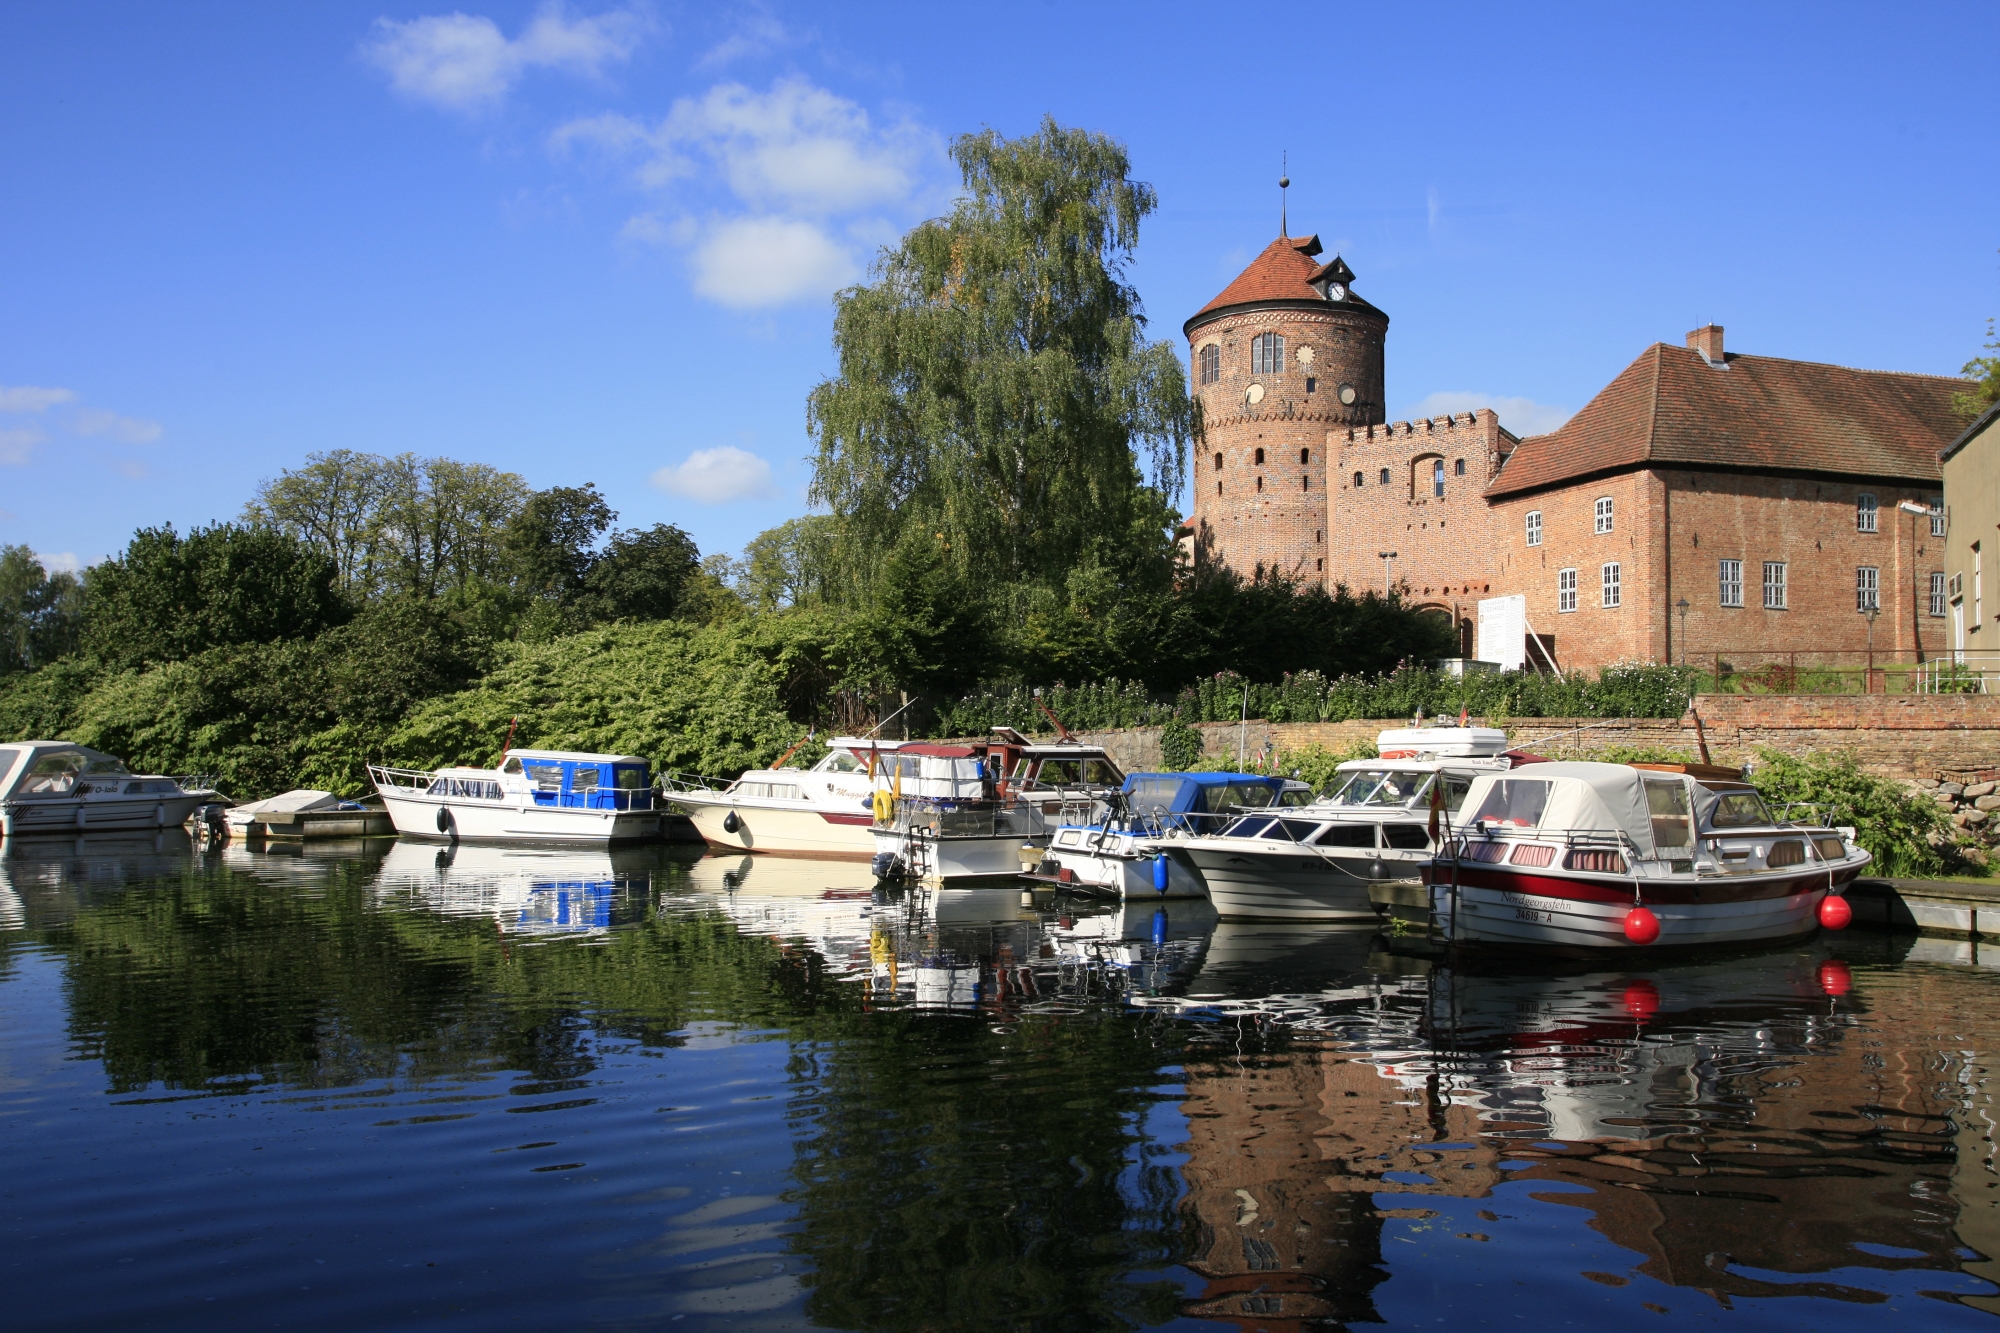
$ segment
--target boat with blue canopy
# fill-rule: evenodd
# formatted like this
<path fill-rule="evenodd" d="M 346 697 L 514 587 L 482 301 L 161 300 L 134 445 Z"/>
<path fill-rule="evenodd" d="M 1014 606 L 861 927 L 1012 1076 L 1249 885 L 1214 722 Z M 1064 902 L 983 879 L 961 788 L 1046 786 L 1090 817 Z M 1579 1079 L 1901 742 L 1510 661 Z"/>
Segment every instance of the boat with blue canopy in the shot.
<path fill-rule="evenodd" d="M 1307 786 L 1278 776 L 1227 772 L 1176 773 L 1155 772 L 1129 774 L 1119 792 L 1085 806 L 1066 807 L 1046 850 L 1023 876 L 1036 883 L 1118 898 L 1205 898 L 1209 895 L 1200 873 L 1190 863 L 1167 856 L 1157 844 L 1166 839 L 1203 836 L 1219 829 L 1248 811 L 1305 804 L 1313 795 Z"/>
<path fill-rule="evenodd" d="M 660 837 L 662 816 L 647 759 L 637 756 L 531 749 L 508 749 L 497 768 L 453 767 L 421 771 L 369 765 L 369 773 L 398 833 L 434 839 L 485 841 L 544 841 L 556 843 L 604 843 L 650 839 Z"/>

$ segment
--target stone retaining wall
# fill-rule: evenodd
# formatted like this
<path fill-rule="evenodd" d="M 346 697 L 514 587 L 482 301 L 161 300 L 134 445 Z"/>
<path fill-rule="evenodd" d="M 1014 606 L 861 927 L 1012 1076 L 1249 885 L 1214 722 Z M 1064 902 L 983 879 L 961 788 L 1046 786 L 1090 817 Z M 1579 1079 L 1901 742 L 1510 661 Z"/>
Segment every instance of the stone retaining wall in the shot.
<path fill-rule="evenodd" d="M 1841 751 L 1852 752 L 1867 771 L 1888 778 L 1935 778 L 1939 772 L 2000 768 L 2000 696 L 1724 695 L 1698 695 L 1696 702 L 1714 762 L 1734 764 L 1753 757 L 1760 746 L 1795 755 Z M 1617 746 L 1697 751 L 1696 729 L 1691 716 L 1677 719 L 1510 719 L 1503 722 L 1514 744 L 1555 758 Z M 1336 753 L 1372 743 L 1382 728 L 1408 725 L 1408 718 L 1321 723 L 1217 723 L 1198 725 L 1208 755 L 1252 757 L 1319 745 Z M 1128 771 L 1160 768 L 1159 727 L 1077 734 L 1106 748 Z"/>

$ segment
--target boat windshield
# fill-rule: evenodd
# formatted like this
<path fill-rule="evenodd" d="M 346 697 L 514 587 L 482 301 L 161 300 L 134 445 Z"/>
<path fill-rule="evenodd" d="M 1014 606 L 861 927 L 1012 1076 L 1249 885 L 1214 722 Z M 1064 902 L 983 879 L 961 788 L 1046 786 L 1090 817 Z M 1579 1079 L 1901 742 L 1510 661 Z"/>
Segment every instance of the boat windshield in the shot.
<path fill-rule="evenodd" d="M 1267 784 L 1260 782 L 1233 782 L 1204 788 L 1208 810 L 1220 812 L 1231 808 L 1254 809 L 1266 807 L 1272 804 L 1272 790 Z"/>
<path fill-rule="evenodd" d="M 25 795 L 68 793 L 74 786 L 77 774 L 84 769 L 86 757 L 76 751 L 46 755 L 37 760 L 20 787 L 20 794 Z"/>
<path fill-rule="evenodd" d="M 1707 822 L 1712 829 L 1722 829 L 1767 826 L 1774 822 L 1759 794 L 1749 791 L 1735 791 L 1720 794 Z"/>
<path fill-rule="evenodd" d="M 816 772 L 851 773 L 863 770 L 863 764 L 852 752 L 842 749 L 830 751 L 812 770 Z"/>
<path fill-rule="evenodd" d="M 1105 758 L 1047 758 L 1040 761 L 1033 781 L 1026 785 L 1039 788 L 1063 787 L 1081 785 L 1104 786 L 1120 786 L 1123 780 L 1117 769 Z"/>
<path fill-rule="evenodd" d="M 1408 808 L 1427 793 L 1432 775 L 1426 772 L 1388 769 L 1370 769 L 1353 772 L 1332 797 L 1331 802 L 1336 805 Z"/>
<path fill-rule="evenodd" d="M 648 771 L 645 767 L 620 766 L 615 770 L 617 787 L 622 790 L 642 790 L 649 787 Z"/>

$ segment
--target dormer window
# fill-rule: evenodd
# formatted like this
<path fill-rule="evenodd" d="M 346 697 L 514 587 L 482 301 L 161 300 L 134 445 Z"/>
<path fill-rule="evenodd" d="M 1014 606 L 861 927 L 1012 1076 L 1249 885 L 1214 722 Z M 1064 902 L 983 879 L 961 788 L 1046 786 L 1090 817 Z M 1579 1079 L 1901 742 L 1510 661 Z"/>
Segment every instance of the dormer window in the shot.
<path fill-rule="evenodd" d="M 1256 375 L 1277 374 L 1284 371 L 1284 339 L 1282 335 L 1267 332 L 1255 336 L 1252 340 L 1252 373 Z"/>
<path fill-rule="evenodd" d="M 1198 370 L 1199 382 L 1204 385 L 1216 383 L 1220 378 L 1220 350 L 1218 344 L 1210 343 L 1201 348 L 1198 355 Z"/>

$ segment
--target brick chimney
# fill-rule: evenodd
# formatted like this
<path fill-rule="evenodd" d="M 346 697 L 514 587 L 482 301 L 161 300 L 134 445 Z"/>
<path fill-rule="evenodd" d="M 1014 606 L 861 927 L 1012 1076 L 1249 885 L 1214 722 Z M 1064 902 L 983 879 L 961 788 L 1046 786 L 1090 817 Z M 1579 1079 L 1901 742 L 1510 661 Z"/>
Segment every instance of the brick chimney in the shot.
<path fill-rule="evenodd" d="M 1686 336 L 1686 346 L 1699 352 L 1710 366 L 1719 367 L 1725 365 L 1724 348 L 1724 331 L 1722 325 L 1710 324 L 1689 332 Z"/>

